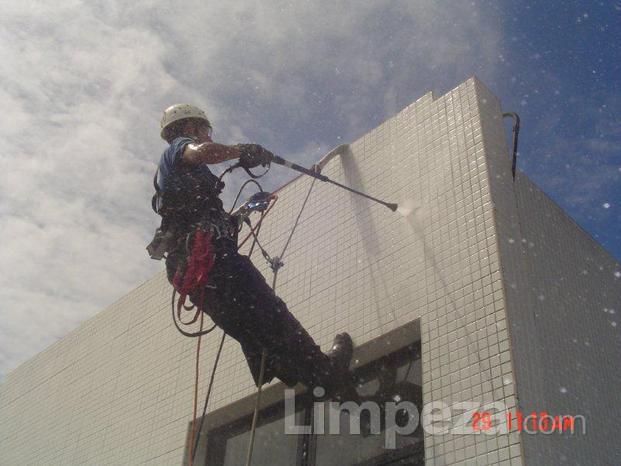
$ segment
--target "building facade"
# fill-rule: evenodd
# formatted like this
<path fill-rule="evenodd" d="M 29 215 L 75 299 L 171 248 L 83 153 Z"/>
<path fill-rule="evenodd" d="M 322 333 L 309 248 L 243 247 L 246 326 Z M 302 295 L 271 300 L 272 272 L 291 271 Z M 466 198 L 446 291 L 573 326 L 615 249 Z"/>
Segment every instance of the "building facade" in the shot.
<path fill-rule="evenodd" d="M 348 435 L 348 412 L 337 412 L 340 434 L 317 433 L 330 422 L 329 409 L 298 388 L 293 417 L 286 417 L 284 385 L 275 381 L 263 390 L 261 420 L 256 432 L 252 464 L 505 464 L 621 464 L 613 439 L 618 424 L 613 410 L 621 380 L 621 341 L 615 319 L 621 308 L 621 266 L 522 173 L 513 177 L 499 100 L 474 77 L 439 98 L 430 92 L 352 144 L 324 167 L 325 176 L 400 205 L 400 214 L 324 183 L 315 183 L 278 275 L 277 293 L 325 351 L 337 332 L 350 332 L 357 346 L 353 364 L 360 393 L 378 402 L 395 402 L 392 418 L 383 410 L 379 435 Z M 187 464 L 193 404 L 196 340 L 181 337 L 170 321 L 171 289 L 163 271 L 9 374 L 0 387 L 0 464 Z M 203 423 L 195 464 L 244 464 L 256 389 L 238 343 L 227 338 L 217 368 L 207 416 Z M 282 250 L 312 182 L 301 176 L 278 191 L 279 200 L 262 225 L 261 244 L 275 256 Z M 551 415 L 576 416 L 575 432 L 527 432 L 517 417 L 545 411 Z M 219 329 L 202 340 L 199 409 L 206 394 L 210 372 L 220 341 Z M 401 435 L 408 418 L 398 421 L 402 401 L 410 401 L 422 410 L 423 427 Z M 270 281 L 272 271 L 256 250 L 252 259 Z M 310 426 L 314 432 L 284 435 L 292 420 L 297 429 Z"/>

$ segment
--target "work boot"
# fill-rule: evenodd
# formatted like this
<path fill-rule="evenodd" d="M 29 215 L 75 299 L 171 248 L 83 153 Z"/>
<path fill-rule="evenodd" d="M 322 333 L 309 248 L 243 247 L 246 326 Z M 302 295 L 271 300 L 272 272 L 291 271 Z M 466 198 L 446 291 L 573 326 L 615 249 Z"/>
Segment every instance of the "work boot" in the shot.
<path fill-rule="evenodd" d="M 338 401 L 357 401 L 359 397 L 352 383 L 352 376 L 349 370 L 349 366 L 353 353 L 353 342 L 349 334 L 345 333 L 341 333 L 336 335 L 331 349 L 326 353 L 330 361 L 332 368 L 332 373 L 330 377 L 330 382 L 327 388 L 327 397 Z"/>
<path fill-rule="evenodd" d="M 353 342 L 351 336 L 347 333 L 340 333 L 335 336 L 332 348 L 326 353 L 335 369 L 342 371 L 348 371 L 350 362 L 353 355 Z"/>

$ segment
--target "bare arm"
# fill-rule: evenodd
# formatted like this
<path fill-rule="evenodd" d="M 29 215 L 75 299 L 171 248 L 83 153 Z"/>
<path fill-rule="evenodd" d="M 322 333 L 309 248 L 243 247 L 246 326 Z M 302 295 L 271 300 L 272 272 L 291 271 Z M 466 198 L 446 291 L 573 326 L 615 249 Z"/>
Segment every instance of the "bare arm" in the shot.
<path fill-rule="evenodd" d="M 183 162 L 189 165 L 197 165 L 203 163 L 214 164 L 229 160 L 240 158 L 240 150 L 234 146 L 230 146 L 212 142 L 207 142 L 200 144 L 186 144 L 182 157 Z"/>

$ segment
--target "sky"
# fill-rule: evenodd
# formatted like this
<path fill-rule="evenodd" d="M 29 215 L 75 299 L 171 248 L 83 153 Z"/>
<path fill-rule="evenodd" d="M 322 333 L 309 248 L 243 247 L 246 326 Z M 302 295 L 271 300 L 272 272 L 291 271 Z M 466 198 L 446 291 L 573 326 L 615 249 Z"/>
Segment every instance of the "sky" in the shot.
<path fill-rule="evenodd" d="M 518 166 L 615 257 L 621 262 L 621 1 L 548 1 L 544 2 L 396 0 L 326 1 L 190 0 L 177 3 L 158 1 L 79 0 L 31 1 L 6 0 L 0 20 L 0 106 L 4 114 L 0 142 L 0 378 L 163 269 L 163 264 L 149 259 L 144 249 L 160 219 L 150 210 L 153 172 L 165 144 L 159 137 L 159 120 L 165 107 L 178 102 L 195 103 L 206 110 L 214 127 L 214 140 L 224 143 L 255 142 L 290 160 L 309 166 L 338 144 L 352 142 L 430 90 L 441 95 L 475 74 L 501 99 L 504 111 L 518 111 L 522 121 Z M 277 167 L 269 176 L 266 187 L 277 187 L 295 175 Z M 244 178 L 242 172 L 229 178 L 224 197 L 229 202 Z"/>

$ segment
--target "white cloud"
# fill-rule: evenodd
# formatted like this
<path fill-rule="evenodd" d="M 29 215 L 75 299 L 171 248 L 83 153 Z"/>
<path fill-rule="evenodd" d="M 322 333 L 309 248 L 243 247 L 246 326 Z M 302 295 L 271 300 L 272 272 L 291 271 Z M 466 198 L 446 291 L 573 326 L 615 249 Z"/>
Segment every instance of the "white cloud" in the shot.
<path fill-rule="evenodd" d="M 216 127 L 216 137 L 225 142 L 253 140 L 307 163 L 322 156 L 313 148 L 327 149 L 362 134 L 429 89 L 456 85 L 483 65 L 493 67 L 499 35 L 497 22 L 463 1 L 443 7 L 432 1 L 322 2 L 190 1 L 174 6 L 169 2 L 134 2 L 130 4 L 99 1 L 24 2 L 9 0 L 3 7 L 0 42 L 0 100 L 5 116 L 0 132 L 3 151 L 0 156 L 0 260 L 3 267 L 0 282 L 0 376 L 40 350 L 162 268 L 147 258 L 144 250 L 157 220 L 149 207 L 152 171 L 164 144 L 158 140 L 157 123 L 163 108 L 175 102 L 194 102 L 206 107 Z M 276 170 L 271 186 L 283 179 L 283 171 Z"/>

